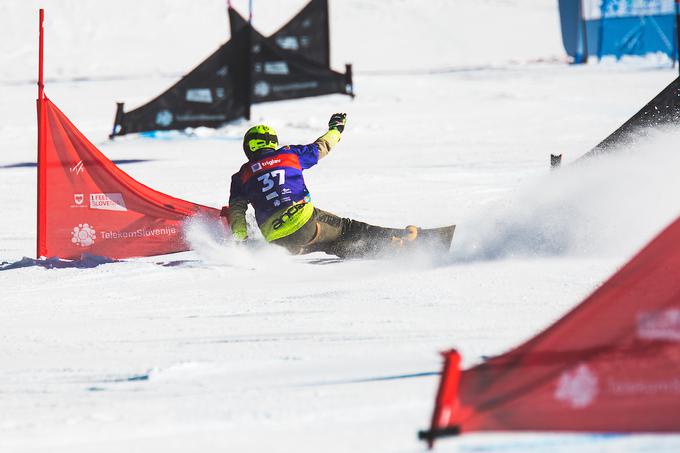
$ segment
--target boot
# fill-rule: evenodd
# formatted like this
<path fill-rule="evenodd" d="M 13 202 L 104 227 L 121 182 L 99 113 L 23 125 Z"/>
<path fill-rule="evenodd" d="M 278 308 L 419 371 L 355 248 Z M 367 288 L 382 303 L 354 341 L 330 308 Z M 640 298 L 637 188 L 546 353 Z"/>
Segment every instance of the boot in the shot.
<path fill-rule="evenodd" d="M 410 245 L 414 244 L 418 236 L 420 230 L 421 229 L 413 225 L 409 225 L 404 228 L 403 233 L 399 236 L 391 236 L 391 246 L 399 248 L 407 247 Z"/>

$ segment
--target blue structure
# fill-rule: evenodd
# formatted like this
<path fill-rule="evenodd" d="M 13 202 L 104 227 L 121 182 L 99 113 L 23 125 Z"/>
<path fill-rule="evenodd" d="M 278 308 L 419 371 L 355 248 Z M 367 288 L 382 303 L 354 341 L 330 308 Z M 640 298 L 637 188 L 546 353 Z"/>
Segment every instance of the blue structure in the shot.
<path fill-rule="evenodd" d="M 563 42 L 568 55 L 573 58 L 574 63 L 584 63 L 590 55 L 599 57 L 614 56 L 618 59 L 625 55 L 641 56 L 651 53 L 663 53 L 673 60 L 677 59 L 676 16 L 678 7 L 674 0 L 558 0 Z"/>

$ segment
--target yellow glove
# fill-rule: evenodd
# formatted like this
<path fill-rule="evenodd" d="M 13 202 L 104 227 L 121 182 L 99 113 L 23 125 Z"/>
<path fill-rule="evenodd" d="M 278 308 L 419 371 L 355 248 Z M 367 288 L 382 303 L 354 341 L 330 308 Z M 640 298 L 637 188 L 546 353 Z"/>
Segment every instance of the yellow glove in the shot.
<path fill-rule="evenodd" d="M 241 229 L 232 231 L 232 235 L 235 241 L 240 242 L 246 241 L 248 237 L 247 235 L 247 231 L 245 230 L 239 230 Z"/>

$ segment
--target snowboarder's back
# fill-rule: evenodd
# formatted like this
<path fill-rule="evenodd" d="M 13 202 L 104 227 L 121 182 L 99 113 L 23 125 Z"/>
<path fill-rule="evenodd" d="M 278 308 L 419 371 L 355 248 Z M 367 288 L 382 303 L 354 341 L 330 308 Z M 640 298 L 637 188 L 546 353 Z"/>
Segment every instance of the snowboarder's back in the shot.
<path fill-rule="evenodd" d="M 318 163 L 319 159 L 325 157 L 340 140 L 341 132 L 337 127 L 344 126 L 346 115 L 337 113 L 331 120 L 335 124 L 328 131 L 312 143 L 307 145 L 288 145 L 278 148 L 278 137 L 273 129 L 264 125 L 255 126 L 246 133 L 244 139 L 244 151 L 249 159 L 232 178 L 229 205 L 229 221 L 234 234 L 238 239 L 247 237 L 245 214 L 248 202 L 253 205 L 258 225 L 266 240 L 271 242 L 294 233 L 299 229 L 311 218 L 314 208 L 302 172 Z"/>
<path fill-rule="evenodd" d="M 413 243 L 421 230 L 413 226 L 400 229 L 378 227 L 347 218 L 341 218 L 314 206 L 304 180 L 303 171 L 317 164 L 320 159 L 328 155 L 333 147 L 339 142 L 346 123 L 346 114 L 338 113 L 331 116 L 328 131 L 311 144 L 278 146 L 278 137 L 271 127 L 264 125 L 253 126 L 244 136 L 243 148 L 248 160 L 232 177 L 227 217 L 235 239 L 241 241 L 248 239 L 246 216 L 248 204 L 253 205 L 258 226 L 267 241 L 284 247 L 294 254 L 308 253 L 321 251 L 342 257 L 375 255 L 388 248 L 401 247 L 405 244 Z M 445 233 L 449 244 L 453 229 L 449 228 Z"/>

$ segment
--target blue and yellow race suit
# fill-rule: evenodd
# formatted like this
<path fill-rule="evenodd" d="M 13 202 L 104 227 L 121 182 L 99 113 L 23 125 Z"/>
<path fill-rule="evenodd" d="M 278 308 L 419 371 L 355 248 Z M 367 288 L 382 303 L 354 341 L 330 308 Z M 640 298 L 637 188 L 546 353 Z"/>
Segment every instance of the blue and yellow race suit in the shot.
<path fill-rule="evenodd" d="M 336 130 L 330 130 L 313 143 L 306 145 L 288 145 L 275 150 L 265 150 L 254 159 L 247 162 L 232 176 L 228 212 L 228 219 L 234 236 L 238 238 L 247 237 L 245 212 L 249 203 L 254 207 L 256 220 L 265 239 L 270 242 L 292 234 L 306 224 L 312 216 L 314 209 L 303 176 L 303 171 L 317 164 L 319 160 L 327 155 L 340 139 L 340 133 Z"/>

